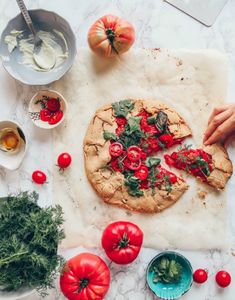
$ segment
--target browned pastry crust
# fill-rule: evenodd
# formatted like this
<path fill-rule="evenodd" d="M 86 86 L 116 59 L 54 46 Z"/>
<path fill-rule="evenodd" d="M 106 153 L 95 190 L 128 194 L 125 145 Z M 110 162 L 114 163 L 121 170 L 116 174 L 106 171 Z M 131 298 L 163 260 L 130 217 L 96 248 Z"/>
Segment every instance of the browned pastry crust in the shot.
<path fill-rule="evenodd" d="M 112 160 L 109 151 L 110 142 L 105 140 L 103 137 L 104 130 L 114 133 L 117 126 L 115 120 L 113 109 L 111 103 L 97 110 L 88 127 L 84 142 L 84 149 L 85 167 L 88 179 L 97 193 L 106 203 L 115 205 L 129 210 L 147 213 L 158 213 L 175 203 L 187 189 L 189 187 L 182 179 L 172 185 L 172 190 L 170 193 L 164 190 L 160 190 L 156 189 L 156 194 L 152 195 L 151 190 L 144 190 L 144 196 L 140 197 L 134 197 L 128 194 L 126 186 L 124 184 L 124 177 L 121 173 L 115 172 L 103 167 Z M 175 110 L 163 104 L 156 101 L 146 100 L 139 100 L 129 99 L 135 102 L 135 106 L 131 114 L 136 115 L 143 109 L 150 113 L 155 114 L 160 110 L 166 113 L 168 117 L 168 127 L 174 138 L 183 138 L 191 135 L 191 130 L 182 118 L 178 114 Z"/>
<path fill-rule="evenodd" d="M 225 148 L 220 144 L 216 143 L 208 146 L 203 146 L 203 150 L 212 156 L 212 160 L 214 168 L 209 177 L 207 177 L 207 183 L 217 189 L 220 190 L 224 189 L 227 182 L 231 176 L 233 172 L 233 168 L 232 163 Z"/>

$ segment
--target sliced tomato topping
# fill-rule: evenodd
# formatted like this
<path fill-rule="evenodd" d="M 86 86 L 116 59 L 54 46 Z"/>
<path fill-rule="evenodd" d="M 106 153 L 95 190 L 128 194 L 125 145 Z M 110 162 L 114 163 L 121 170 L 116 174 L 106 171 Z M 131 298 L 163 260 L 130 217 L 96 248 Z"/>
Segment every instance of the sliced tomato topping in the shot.
<path fill-rule="evenodd" d="M 164 157 L 166 164 L 168 164 L 170 166 L 174 166 L 175 162 L 174 161 L 171 157 L 170 155 L 164 155 Z"/>
<path fill-rule="evenodd" d="M 141 165 L 141 160 L 137 161 L 131 161 L 129 158 L 125 158 L 124 161 L 124 166 L 129 169 L 135 171 L 140 169 Z"/>
<path fill-rule="evenodd" d="M 123 151 L 123 147 L 121 143 L 115 142 L 113 143 L 111 143 L 109 147 L 109 152 L 111 156 L 116 157 L 120 157 L 118 156 L 122 155 Z"/>
<path fill-rule="evenodd" d="M 167 148 L 171 147 L 174 143 L 173 137 L 171 135 L 167 134 L 164 134 L 160 136 L 159 139 Z"/>
<path fill-rule="evenodd" d="M 158 140 L 154 137 L 150 137 L 147 139 L 148 145 L 148 151 L 150 152 L 154 152 L 155 150 L 155 152 L 160 150 L 161 149 L 159 145 Z"/>
<path fill-rule="evenodd" d="M 116 117 L 115 119 L 118 126 L 122 125 L 122 126 L 127 124 L 127 119 L 123 117 Z"/>
<path fill-rule="evenodd" d="M 123 131 L 125 127 L 125 125 L 121 125 L 117 127 L 115 131 L 116 135 L 120 136 L 120 135 Z"/>
<path fill-rule="evenodd" d="M 140 189 L 148 189 L 149 188 L 149 184 L 148 180 L 143 180 L 145 181 L 141 181 L 140 185 Z"/>
<path fill-rule="evenodd" d="M 135 171 L 134 176 L 138 178 L 142 181 L 146 180 L 148 176 L 148 167 L 144 165 L 141 165 L 139 169 L 140 170 Z"/>
<path fill-rule="evenodd" d="M 169 172 L 168 174 L 170 182 L 173 184 L 177 182 L 178 181 L 177 176 L 173 173 Z"/>
<path fill-rule="evenodd" d="M 130 146 L 127 150 L 127 156 L 131 162 L 132 161 L 135 162 L 135 161 L 139 161 L 141 159 L 142 153 L 142 149 L 140 147 L 136 146 Z"/>
<path fill-rule="evenodd" d="M 117 160 L 119 159 L 113 159 L 111 162 L 111 166 L 113 170 L 117 172 L 121 172 L 121 174 L 124 170 L 124 166 Z"/>

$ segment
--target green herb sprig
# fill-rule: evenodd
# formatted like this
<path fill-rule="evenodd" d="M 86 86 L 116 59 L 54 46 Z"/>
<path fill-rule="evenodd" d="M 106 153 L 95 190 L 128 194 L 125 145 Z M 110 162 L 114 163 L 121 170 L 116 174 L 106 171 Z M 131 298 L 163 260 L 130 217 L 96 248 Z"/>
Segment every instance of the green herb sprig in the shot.
<path fill-rule="evenodd" d="M 181 280 L 182 272 L 182 265 L 175 260 L 174 259 L 170 259 L 166 257 L 163 257 L 160 261 L 155 263 L 151 268 L 150 271 L 154 272 L 153 282 L 156 283 L 160 282 L 163 283 L 167 284 L 172 283 L 177 283 Z"/>
<path fill-rule="evenodd" d="M 25 192 L 21 192 L 20 194 L 0 199 L 0 287 L 7 291 L 13 291 L 23 287 L 36 288 L 42 296 L 47 294 L 47 289 L 53 287 L 53 283 L 58 271 L 63 266 L 63 259 L 57 253 L 57 248 L 59 243 L 64 237 L 64 233 L 61 227 L 63 220 L 63 212 L 60 206 L 41 208 L 37 205 L 38 195 L 36 192 L 31 193 Z"/>

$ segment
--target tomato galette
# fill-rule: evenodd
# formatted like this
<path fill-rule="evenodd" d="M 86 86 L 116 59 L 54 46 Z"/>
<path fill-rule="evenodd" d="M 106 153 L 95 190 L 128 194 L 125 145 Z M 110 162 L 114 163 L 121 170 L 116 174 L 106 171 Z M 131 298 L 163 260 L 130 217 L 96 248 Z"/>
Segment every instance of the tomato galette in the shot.
<path fill-rule="evenodd" d="M 115 205 L 131 210 L 148 213 L 159 212 L 175 203 L 186 190 L 188 186 L 182 178 L 162 167 L 160 159 L 156 157 L 159 151 L 162 151 L 182 142 L 185 138 L 191 135 L 191 130 L 183 119 L 175 110 L 167 106 L 156 101 L 134 100 L 130 99 L 114 103 L 97 110 L 89 125 L 84 142 L 85 165 L 87 176 L 93 187 L 101 198 L 107 203 Z"/>
<path fill-rule="evenodd" d="M 229 158 L 226 150 L 220 144 L 214 144 L 210 146 L 204 146 L 200 149 L 191 149 L 191 147 L 183 147 L 178 152 L 174 152 L 170 155 L 165 155 L 165 160 L 167 164 L 181 170 L 184 170 L 188 173 L 198 178 L 202 181 L 210 185 L 219 190 L 224 188 L 229 178 L 231 177 L 233 170 L 232 164 Z"/>

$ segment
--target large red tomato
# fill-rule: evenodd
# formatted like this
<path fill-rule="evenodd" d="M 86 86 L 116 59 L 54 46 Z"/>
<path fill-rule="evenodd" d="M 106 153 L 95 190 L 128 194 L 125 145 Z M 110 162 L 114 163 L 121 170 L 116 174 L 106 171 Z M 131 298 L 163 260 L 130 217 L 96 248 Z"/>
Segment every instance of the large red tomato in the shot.
<path fill-rule="evenodd" d="M 128 22 L 116 16 L 110 15 L 105 15 L 96 21 L 91 27 L 88 33 L 88 42 L 91 49 L 98 54 L 102 56 L 108 57 L 112 57 L 118 54 L 124 53 L 131 47 L 134 42 L 135 38 L 135 31 L 132 25 Z"/>
<path fill-rule="evenodd" d="M 103 233 L 102 240 L 102 245 L 108 257 L 113 261 L 118 264 L 126 264 L 130 263 L 135 260 L 139 253 L 142 245 L 143 239 L 143 233 L 140 228 L 136 225 L 130 222 L 123 221 L 119 221 L 110 224 L 106 228 Z"/>
<path fill-rule="evenodd" d="M 110 282 L 110 272 L 106 264 L 101 258 L 96 255 L 88 253 L 83 253 L 74 257 L 67 261 L 61 273 L 60 280 L 60 286 L 63 293 L 67 299 L 72 300 L 102 300 L 107 292 L 109 288 Z"/>

